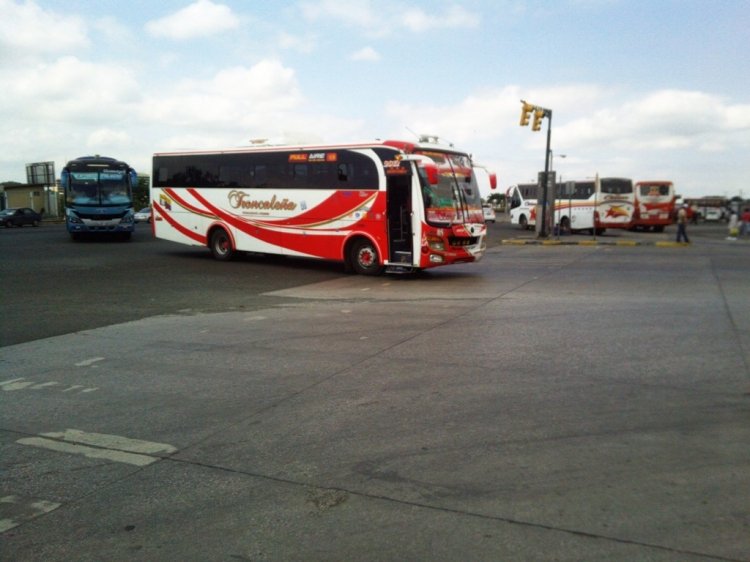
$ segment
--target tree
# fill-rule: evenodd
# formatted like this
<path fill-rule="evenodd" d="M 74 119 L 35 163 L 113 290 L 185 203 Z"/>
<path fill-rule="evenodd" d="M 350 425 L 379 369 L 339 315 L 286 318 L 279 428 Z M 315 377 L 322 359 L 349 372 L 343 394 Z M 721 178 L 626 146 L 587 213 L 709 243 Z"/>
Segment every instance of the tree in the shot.
<path fill-rule="evenodd" d="M 138 186 L 133 191 L 133 203 L 135 209 L 140 209 L 148 206 L 150 202 L 150 196 L 149 191 L 150 179 L 150 175 L 138 175 Z"/>
<path fill-rule="evenodd" d="M 487 198 L 487 202 L 491 205 L 496 209 L 504 209 L 505 205 L 505 195 L 500 193 L 493 193 Z"/>

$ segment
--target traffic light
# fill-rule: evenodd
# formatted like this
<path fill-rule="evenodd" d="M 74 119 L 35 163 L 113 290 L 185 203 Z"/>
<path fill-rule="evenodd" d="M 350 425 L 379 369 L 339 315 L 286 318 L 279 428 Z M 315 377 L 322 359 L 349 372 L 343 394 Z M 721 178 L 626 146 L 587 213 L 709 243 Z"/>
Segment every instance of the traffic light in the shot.
<path fill-rule="evenodd" d="M 523 102 L 521 117 L 520 122 L 520 126 L 524 127 L 529 124 L 530 116 L 531 112 L 534 110 L 534 106 L 525 102 Z"/>
<path fill-rule="evenodd" d="M 541 122 L 545 115 L 545 110 L 541 108 L 535 108 L 534 113 L 534 119 L 532 127 L 532 131 L 539 131 L 541 128 Z"/>

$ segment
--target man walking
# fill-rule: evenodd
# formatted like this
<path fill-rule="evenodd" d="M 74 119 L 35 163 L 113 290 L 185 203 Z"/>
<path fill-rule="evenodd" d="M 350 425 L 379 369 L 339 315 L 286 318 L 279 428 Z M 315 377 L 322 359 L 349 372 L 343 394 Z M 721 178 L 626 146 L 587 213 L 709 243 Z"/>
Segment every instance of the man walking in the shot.
<path fill-rule="evenodd" d="M 687 210 L 688 205 L 684 203 L 679 210 L 677 216 L 677 235 L 676 240 L 678 243 L 682 241 L 686 243 L 690 243 L 686 230 L 686 226 L 688 221 Z"/>

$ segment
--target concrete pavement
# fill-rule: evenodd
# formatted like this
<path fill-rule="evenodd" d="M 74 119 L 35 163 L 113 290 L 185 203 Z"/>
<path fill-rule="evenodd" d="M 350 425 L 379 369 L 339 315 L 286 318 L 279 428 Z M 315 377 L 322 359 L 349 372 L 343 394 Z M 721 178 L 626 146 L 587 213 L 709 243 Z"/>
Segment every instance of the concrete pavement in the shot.
<path fill-rule="evenodd" d="M 249 312 L 168 315 L 2 348 L 0 455 L 4 472 L 0 509 L 3 558 L 13 560 L 750 560 L 750 262 L 746 247 L 715 240 L 680 248 L 585 246 L 495 246 L 480 263 L 441 269 L 413 277 L 341 278 L 268 293 L 283 304 Z"/>

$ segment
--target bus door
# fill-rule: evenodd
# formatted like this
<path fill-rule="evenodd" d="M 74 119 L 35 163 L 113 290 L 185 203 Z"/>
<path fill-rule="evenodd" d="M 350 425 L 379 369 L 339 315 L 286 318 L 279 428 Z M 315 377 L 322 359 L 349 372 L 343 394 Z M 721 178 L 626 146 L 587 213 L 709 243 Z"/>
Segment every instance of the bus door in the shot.
<path fill-rule="evenodd" d="M 389 255 L 388 259 L 392 263 L 398 263 L 411 265 L 413 261 L 412 201 L 411 194 L 412 176 L 398 176 L 387 177 L 387 190 L 386 194 Z"/>

